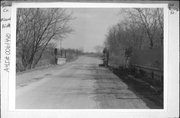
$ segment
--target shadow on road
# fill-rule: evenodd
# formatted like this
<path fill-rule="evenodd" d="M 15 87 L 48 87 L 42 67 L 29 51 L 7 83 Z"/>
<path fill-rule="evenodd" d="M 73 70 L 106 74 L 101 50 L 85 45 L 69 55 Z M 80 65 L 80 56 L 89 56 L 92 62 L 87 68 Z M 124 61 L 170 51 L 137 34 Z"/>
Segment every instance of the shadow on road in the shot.
<path fill-rule="evenodd" d="M 154 91 L 148 86 L 147 87 L 146 83 L 143 83 L 130 78 L 119 70 L 117 69 L 112 69 L 112 72 L 120 78 L 123 82 L 127 84 L 129 89 L 135 93 L 138 97 L 142 98 L 142 99 L 146 104 L 149 108 L 154 109 L 163 109 L 163 98 L 161 98 L 159 94 Z"/>
<path fill-rule="evenodd" d="M 157 102 L 156 99 L 159 99 L 157 94 L 150 90 L 149 89 L 148 87 L 140 84 L 140 83 L 129 80 L 123 76 L 119 72 L 114 70 L 110 71 L 110 70 L 102 66 L 99 66 L 99 70 L 98 68 L 95 75 L 96 82 L 98 87 L 94 87 L 98 89 L 95 90 L 96 95 L 96 100 L 99 101 L 101 107 L 107 109 L 111 108 L 116 109 L 122 108 L 123 109 L 148 109 L 146 108 L 155 109 L 163 109 L 163 105 Z M 111 98 L 109 102 L 109 104 L 107 99 L 105 98 Z M 118 105 L 114 105 L 117 104 L 118 102 Z M 143 107 L 146 106 L 147 108 Z M 142 100 L 143 102 L 143 103 L 141 102 Z M 145 104 L 145 105 L 143 104 L 144 102 Z M 119 82 L 118 80 L 119 78 Z"/>

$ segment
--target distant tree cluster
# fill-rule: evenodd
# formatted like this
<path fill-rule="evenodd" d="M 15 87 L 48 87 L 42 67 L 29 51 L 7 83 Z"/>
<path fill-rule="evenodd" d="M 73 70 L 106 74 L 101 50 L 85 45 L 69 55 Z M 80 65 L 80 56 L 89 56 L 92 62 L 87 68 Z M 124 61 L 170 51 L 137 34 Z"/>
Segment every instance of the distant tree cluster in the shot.
<path fill-rule="evenodd" d="M 72 18 L 72 14 L 67 12 L 65 9 L 49 8 L 19 8 L 17 11 L 17 21 L 16 38 L 17 58 L 21 63 L 23 67 L 23 70 L 34 68 L 37 64 L 41 58 L 45 50 L 47 50 L 47 46 L 49 47 L 50 45 L 50 48 L 52 44 L 50 44 L 52 40 L 58 40 L 63 38 L 64 36 L 72 31 L 68 23 Z"/>
<path fill-rule="evenodd" d="M 98 45 L 94 47 L 94 51 L 95 50 L 97 54 L 101 54 L 103 51 L 103 49 L 104 47 L 100 45 Z"/>
<path fill-rule="evenodd" d="M 155 48 L 159 47 L 163 47 L 163 9 L 159 8 L 136 8 L 132 9 L 122 9 L 120 13 L 120 16 L 122 16 L 123 20 L 117 24 L 111 27 L 108 32 L 105 43 L 106 47 L 109 49 L 111 56 L 120 55 L 120 56 L 125 58 L 126 62 L 129 57 L 130 57 L 134 50 L 152 49 Z"/>

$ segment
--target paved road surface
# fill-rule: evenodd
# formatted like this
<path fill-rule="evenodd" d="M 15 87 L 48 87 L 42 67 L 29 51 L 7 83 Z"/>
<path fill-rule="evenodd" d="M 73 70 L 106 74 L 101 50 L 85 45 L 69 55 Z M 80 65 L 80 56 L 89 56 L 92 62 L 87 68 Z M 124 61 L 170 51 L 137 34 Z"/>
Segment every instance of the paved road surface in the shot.
<path fill-rule="evenodd" d="M 129 90 L 127 85 L 120 79 L 110 71 L 107 69 L 99 66 L 100 63 L 102 63 L 100 59 L 95 57 L 82 56 L 75 61 L 67 64 L 63 66 L 57 66 L 42 70 L 38 70 L 21 74 L 17 76 L 16 104 L 16 108 L 21 109 L 70 109 L 112 109 L 116 108 L 123 109 L 144 109 L 148 108 L 145 102 L 141 99 L 134 93 L 130 90 Z M 35 82 L 27 81 L 25 85 L 21 84 L 27 79 L 36 81 Z M 40 77 L 39 75 L 44 75 Z"/>

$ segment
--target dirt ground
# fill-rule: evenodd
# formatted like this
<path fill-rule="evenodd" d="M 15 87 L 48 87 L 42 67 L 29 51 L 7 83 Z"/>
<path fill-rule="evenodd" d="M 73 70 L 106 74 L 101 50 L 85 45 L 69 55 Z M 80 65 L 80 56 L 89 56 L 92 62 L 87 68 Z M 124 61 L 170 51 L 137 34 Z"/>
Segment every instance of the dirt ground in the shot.
<path fill-rule="evenodd" d="M 17 85 L 16 94 L 16 108 L 19 109 L 142 109 L 159 108 L 153 102 L 146 100 L 146 101 L 134 92 L 118 77 L 106 68 L 98 66 L 103 62 L 99 58 L 86 56 L 81 56 L 75 61 L 66 64 L 62 66 L 56 66 L 38 70 L 17 74 L 16 81 L 16 87 Z M 148 105 L 151 104 L 151 106 Z"/>

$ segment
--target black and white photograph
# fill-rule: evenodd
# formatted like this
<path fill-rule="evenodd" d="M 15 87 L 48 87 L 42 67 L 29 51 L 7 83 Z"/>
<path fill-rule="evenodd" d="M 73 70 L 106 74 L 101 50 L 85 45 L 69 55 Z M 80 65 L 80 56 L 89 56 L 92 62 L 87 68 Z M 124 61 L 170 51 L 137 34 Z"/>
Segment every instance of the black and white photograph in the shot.
<path fill-rule="evenodd" d="M 177 101 L 179 82 L 177 78 L 179 71 L 176 66 L 180 56 L 175 54 L 179 51 L 179 44 L 177 35 L 172 35 L 178 31 L 176 27 L 179 22 L 176 21 L 172 22 L 174 18 L 178 19 L 179 9 L 175 9 L 175 6 L 165 3 L 159 4 L 152 3 L 143 4 L 137 3 L 133 4 L 129 3 L 104 3 L 46 2 L 37 3 L 19 2 L 12 2 L 12 8 L 10 9 L 3 7 L 2 12 L 9 12 L 9 17 L 2 18 L 2 22 L 1 29 L 6 33 L 2 35 L 2 42 L 1 77 L 6 76 L 7 79 L 2 79 L 1 85 L 2 95 L 2 108 L 5 113 L 3 116 L 12 117 L 23 117 L 27 118 L 34 117 L 59 117 L 63 116 L 69 118 L 74 117 L 80 118 L 87 115 L 99 118 L 111 116 L 117 118 L 122 116 L 155 117 L 177 116 L 178 112 L 177 107 L 179 103 Z"/>
<path fill-rule="evenodd" d="M 19 109 L 163 109 L 163 39 L 163 24 L 164 20 L 163 15 L 163 8 L 18 8 L 17 11 L 16 48 L 16 108 Z"/>

